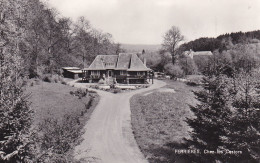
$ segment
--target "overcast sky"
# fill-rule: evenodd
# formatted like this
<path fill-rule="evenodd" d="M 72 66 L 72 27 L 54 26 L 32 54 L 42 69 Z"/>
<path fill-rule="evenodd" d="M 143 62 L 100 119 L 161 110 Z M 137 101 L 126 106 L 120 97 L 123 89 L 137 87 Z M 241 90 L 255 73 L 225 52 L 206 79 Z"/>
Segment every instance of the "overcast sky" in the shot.
<path fill-rule="evenodd" d="M 93 27 L 112 34 L 115 42 L 137 44 L 161 44 L 163 34 L 173 25 L 178 26 L 185 37 L 187 41 L 193 40 L 200 37 L 214 37 L 221 34 L 233 32 L 259 30 L 260 28 L 260 0 L 48 0 L 48 3 L 53 7 L 57 9 L 61 15 L 72 18 L 75 21 L 79 16 L 83 16 L 88 19 Z"/>

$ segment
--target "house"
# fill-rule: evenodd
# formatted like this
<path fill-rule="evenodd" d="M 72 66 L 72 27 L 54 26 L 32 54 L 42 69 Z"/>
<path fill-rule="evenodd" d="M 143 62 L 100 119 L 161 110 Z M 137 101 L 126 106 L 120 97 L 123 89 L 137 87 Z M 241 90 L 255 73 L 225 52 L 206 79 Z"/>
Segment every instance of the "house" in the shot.
<path fill-rule="evenodd" d="M 114 82 L 126 84 L 143 84 L 147 82 L 147 77 L 148 79 L 150 69 L 146 67 L 146 61 L 142 62 L 140 58 L 134 53 L 121 53 L 118 55 L 100 55 L 96 56 L 96 57 L 92 63 L 88 68 L 83 69 L 83 76 L 82 80 L 88 82 L 92 83 L 93 82 L 97 82 L 101 79 L 103 79 L 109 83 Z"/>
<path fill-rule="evenodd" d="M 212 56 L 213 55 L 211 51 L 197 51 L 195 52 L 191 50 L 189 51 L 185 51 L 182 53 L 186 56 L 190 57 L 192 59 L 196 56 Z"/>
<path fill-rule="evenodd" d="M 82 70 L 80 68 L 76 67 L 62 67 L 63 72 L 62 75 L 66 78 L 68 78 L 77 79 L 82 77 Z"/>

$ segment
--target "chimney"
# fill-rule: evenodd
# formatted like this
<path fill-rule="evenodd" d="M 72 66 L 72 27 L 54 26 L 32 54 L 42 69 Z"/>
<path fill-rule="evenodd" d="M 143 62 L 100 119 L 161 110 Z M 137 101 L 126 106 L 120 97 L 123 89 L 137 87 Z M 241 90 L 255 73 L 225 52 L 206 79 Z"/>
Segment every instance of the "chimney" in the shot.
<path fill-rule="evenodd" d="M 144 64 L 146 67 L 146 58 L 144 56 Z"/>

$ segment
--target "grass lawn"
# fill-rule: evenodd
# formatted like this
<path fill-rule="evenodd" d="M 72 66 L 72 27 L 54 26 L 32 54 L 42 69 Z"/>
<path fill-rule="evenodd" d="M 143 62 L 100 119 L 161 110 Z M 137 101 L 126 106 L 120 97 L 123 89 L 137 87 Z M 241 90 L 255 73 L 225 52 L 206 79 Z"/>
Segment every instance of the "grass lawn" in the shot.
<path fill-rule="evenodd" d="M 98 102 L 100 97 L 94 92 L 90 92 L 84 97 L 75 96 L 71 93 L 74 92 L 75 93 L 78 89 L 70 86 L 57 83 L 39 82 L 35 82 L 39 84 L 28 84 L 25 94 L 30 94 L 29 99 L 31 103 L 31 107 L 34 111 L 33 128 L 36 128 L 39 134 L 45 140 L 37 139 L 39 140 L 38 144 L 42 144 L 53 150 L 55 154 L 50 156 L 53 162 L 56 158 L 65 159 L 70 159 L 70 161 L 75 162 L 73 159 L 73 150 L 76 145 L 81 142 L 80 138 L 84 131 L 82 130 Z M 64 151 L 61 153 L 56 151 Z"/>
<path fill-rule="evenodd" d="M 189 133 L 190 129 L 185 122 L 185 118 L 193 116 L 189 109 L 189 105 L 195 105 L 197 102 L 191 90 L 195 91 L 199 89 L 199 87 L 194 87 L 188 86 L 184 83 L 170 80 L 164 80 L 168 83 L 164 88 L 170 88 L 175 90 L 175 93 L 169 92 L 164 92 L 156 91 L 142 95 L 136 95 L 132 97 L 130 102 L 132 115 L 132 123 L 135 136 L 137 142 L 141 150 L 149 161 L 153 163 L 166 162 L 172 162 L 178 159 L 174 154 L 173 148 L 178 148 L 178 145 L 182 142 L 183 138 L 189 138 Z"/>
<path fill-rule="evenodd" d="M 76 96 L 71 95 L 69 91 L 75 91 L 78 89 L 73 87 L 72 87 L 58 83 L 57 83 L 40 82 L 39 84 L 35 84 L 32 86 L 28 86 L 26 89 L 26 94 L 30 94 L 29 99 L 31 103 L 31 107 L 35 111 L 34 120 L 34 125 L 36 125 L 41 122 L 45 119 L 49 117 L 51 117 L 58 120 L 62 120 L 63 116 L 67 114 L 76 114 L 81 115 L 81 113 L 85 108 L 85 104 L 87 104 L 90 99 L 89 97 L 84 97 L 80 99 Z M 92 96 L 96 97 L 93 103 L 92 104 L 93 107 L 90 108 L 85 116 L 89 117 L 94 108 L 98 101 L 98 97 L 96 93 L 93 94 L 92 92 Z"/>

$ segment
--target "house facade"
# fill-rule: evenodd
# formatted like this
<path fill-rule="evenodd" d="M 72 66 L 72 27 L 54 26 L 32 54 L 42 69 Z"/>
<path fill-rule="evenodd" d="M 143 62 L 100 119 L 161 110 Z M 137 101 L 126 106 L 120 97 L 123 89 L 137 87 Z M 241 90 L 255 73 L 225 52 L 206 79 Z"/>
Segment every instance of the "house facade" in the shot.
<path fill-rule="evenodd" d="M 140 59 L 137 55 L 138 54 L 130 53 L 121 53 L 118 55 L 99 55 L 97 56 L 89 67 L 82 70 L 83 71 L 83 75 L 82 80 L 90 83 L 94 83 L 100 81 L 98 80 L 103 79 L 111 83 L 113 82 L 125 84 L 143 84 L 147 82 L 148 77 L 150 69 L 146 67 L 146 63 Z"/>
<path fill-rule="evenodd" d="M 212 56 L 213 55 L 211 51 L 197 51 L 195 52 L 191 50 L 189 51 L 185 51 L 182 53 L 186 56 L 190 57 L 192 59 L 197 56 Z"/>

